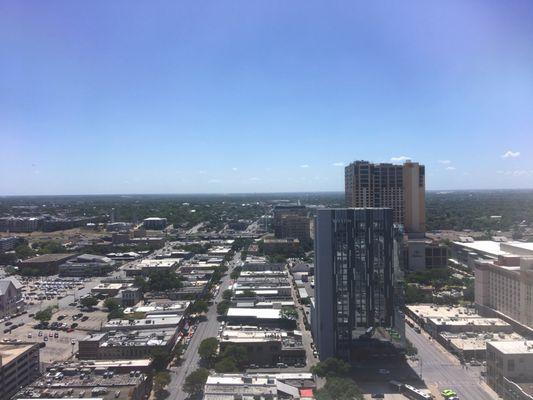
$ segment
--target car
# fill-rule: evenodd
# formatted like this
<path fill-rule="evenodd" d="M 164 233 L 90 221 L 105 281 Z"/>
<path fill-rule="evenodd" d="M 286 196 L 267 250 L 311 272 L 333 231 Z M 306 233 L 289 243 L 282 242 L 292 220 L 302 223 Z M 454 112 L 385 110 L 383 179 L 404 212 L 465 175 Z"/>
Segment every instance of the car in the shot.
<path fill-rule="evenodd" d="M 59 335 L 56 331 L 54 334 L 54 338 L 59 338 Z"/>
<path fill-rule="evenodd" d="M 287 364 L 283 363 L 277 363 L 276 366 L 278 368 L 287 368 L 288 366 Z"/>
<path fill-rule="evenodd" d="M 258 365 L 254 364 L 250 364 L 249 367 L 251 369 L 258 369 L 259 367 Z"/>
<path fill-rule="evenodd" d="M 52 337 L 54 336 L 53 332 L 49 332 L 49 335 L 47 336 Z"/>
<path fill-rule="evenodd" d="M 39 337 L 42 337 L 43 336 L 43 332 L 41 331 L 39 331 L 38 334 Z"/>
<path fill-rule="evenodd" d="M 8 322 L 5 322 L 5 326 L 9 326 L 13 324 L 14 323 L 10 321 L 6 321 Z"/>
<path fill-rule="evenodd" d="M 4 329 L 3 333 L 10 333 L 11 331 L 11 329 L 9 328 L 5 328 L 7 329 Z"/>
<path fill-rule="evenodd" d="M 457 393 L 454 391 L 450 389 L 444 389 L 441 393 L 441 394 L 444 398 L 449 399 L 450 397 L 454 397 L 457 396 Z"/>
<path fill-rule="evenodd" d="M 43 340 L 46 341 L 48 341 L 48 337 L 46 336 L 44 336 Z"/>
<path fill-rule="evenodd" d="M 32 332 L 28 333 L 27 337 L 30 338 L 32 338 L 32 333 L 30 333 Z"/>
<path fill-rule="evenodd" d="M 371 395 L 371 398 L 376 399 L 382 399 L 384 398 L 384 394 L 382 393 L 375 393 Z"/>
<path fill-rule="evenodd" d="M 75 339 L 71 339 L 71 345 L 74 345 L 75 343 Z"/>
<path fill-rule="evenodd" d="M 386 369 L 380 369 L 377 371 L 381 374 L 386 375 L 390 374 L 390 371 Z"/>
<path fill-rule="evenodd" d="M 87 316 L 83 316 L 81 319 L 82 322 L 84 322 L 88 320 L 90 318 Z"/>

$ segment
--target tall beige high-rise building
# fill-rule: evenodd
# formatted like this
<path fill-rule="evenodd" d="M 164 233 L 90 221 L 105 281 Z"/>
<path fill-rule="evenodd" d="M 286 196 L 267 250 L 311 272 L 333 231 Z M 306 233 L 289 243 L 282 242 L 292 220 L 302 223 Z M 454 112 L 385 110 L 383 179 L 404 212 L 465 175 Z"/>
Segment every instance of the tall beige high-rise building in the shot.
<path fill-rule="evenodd" d="M 380 163 L 376 164 L 365 161 L 357 161 L 345 167 L 345 198 L 347 207 L 385 207 L 392 208 L 394 222 L 402 224 L 407 232 L 416 233 L 425 233 L 425 166 L 408 161 L 401 165 L 397 165 L 386 163 Z"/>

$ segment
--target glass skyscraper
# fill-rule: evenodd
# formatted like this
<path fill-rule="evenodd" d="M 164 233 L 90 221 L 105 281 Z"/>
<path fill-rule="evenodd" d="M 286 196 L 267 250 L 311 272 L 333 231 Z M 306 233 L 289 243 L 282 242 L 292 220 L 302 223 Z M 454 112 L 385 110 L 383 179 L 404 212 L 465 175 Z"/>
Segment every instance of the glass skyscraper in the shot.
<path fill-rule="evenodd" d="M 377 328 L 385 333 L 396 327 L 399 317 L 398 308 L 402 297 L 396 284 L 399 272 L 399 246 L 396 240 L 400 237 L 393 223 L 393 213 L 391 208 L 347 208 L 343 209 L 318 209 L 315 227 L 315 303 L 313 331 L 321 360 L 333 356 L 350 361 L 355 342 L 363 338 L 368 339 Z"/>

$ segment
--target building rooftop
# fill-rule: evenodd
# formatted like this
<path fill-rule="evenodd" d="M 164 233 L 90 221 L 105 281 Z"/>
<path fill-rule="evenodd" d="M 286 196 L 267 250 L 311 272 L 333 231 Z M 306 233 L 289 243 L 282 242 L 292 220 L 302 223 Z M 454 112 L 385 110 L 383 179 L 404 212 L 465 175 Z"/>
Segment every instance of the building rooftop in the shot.
<path fill-rule="evenodd" d="M 30 349 L 35 345 L 31 344 L 12 344 L 0 343 L 0 355 L 1 365 L 5 365 L 9 363 Z"/>
<path fill-rule="evenodd" d="M 128 314 L 137 312 L 149 314 L 153 314 L 157 313 L 164 314 L 177 314 L 175 315 L 183 314 L 187 309 L 190 304 L 190 301 L 169 301 L 165 303 L 160 303 L 154 301 L 141 306 L 126 308 L 123 313 Z"/>
<path fill-rule="evenodd" d="M 447 326 L 492 326 L 509 327 L 510 324 L 498 318 L 469 317 L 454 317 L 446 318 L 436 317 L 432 317 L 427 319 L 436 325 Z"/>
<path fill-rule="evenodd" d="M 75 254 L 67 253 L 59 253 L 57 254 L 46 254 L 38 256 L 25 260 L 24 260 L 20 263 L 27 264 L 37 263 L 54 262 L 59 262 L 64 261 L 70 258 L 75 256 Z"/>
<path fill-rule="evenodd" d="M 463 351 L 476 350 L 486 350 L 486 342 L 513 341 L 523 340 L 522 336 L 516 333 L 463 333 L 459 334 L 444 332 L 440 334 L 444 339 L 449 341 L 452 346 Z"/>
<path fill-rule="evenodd" d="M 165 316 L 163 317 L 159 316 L 155 317 L 155 316 L 144 319 L 126 320 L 128 319 L 113 319 L 104 324 L 103 329 L 107 330 L 120 329 L 127 329 L 131 330 L 138 329 L 142 329 L 161 328 L 166 327 L 177 326 L 180 322 L 183 316 Z"/>
<path fill-rule="evenodd" d="M 230 317 L 250 317 L 260 319 L 280 319 L 280 315 L 281 309 L 261 308 L 235 308 L 233 307 L 228 309 L 227 316 Z"/>
<path fill-rule="evenodd" d="M 409 310 L 420 318 L 442 317 L 443 318 L 455 317 L 464 316 L 478 316 L 477 312 L 473 308 L 459 307 L 439 306 L 432 304 L 414 304 L 412 305 L 408 305 L 406 306 Z"/>
<path fill-rule="evenodd" d="M 139 372 L 123 373 L 109 372 L 103 369 L 99 369 L 92 367 L 85 367 L 79 371 L 54 367 L 55 368 L 49 368 L 47 372 L 31 384 L 26 387 L 13 398 L 18 399 L 33 399 L 37 398 L 42 399 L 49 398 L 51 399 L 69 397 L 86 399 L 88 394 L 90 398 L 106 400 L 116 399 L 123 400 L 130 399 L 132 389 L 144 383 L 148 379 L 146 375 Z"/>
<path fill-rule="evenodd" d="M 503 341 L 501 342 L 489 342 L 490 345 L 499 351 L 504 354 L 533 354 L 533 340 L 521 340 L 519 341 L 511 341 L 507 342 Z"/>
<path fill-rule="evenodd" d="M 13 277 L 7 277 L 5 278 L 0 280 L 0 295 L 2 295 L 6 293 L 10 285 L 13 284 L 16 290 L 21 289 L 23 285 L 15 278 Z"/>

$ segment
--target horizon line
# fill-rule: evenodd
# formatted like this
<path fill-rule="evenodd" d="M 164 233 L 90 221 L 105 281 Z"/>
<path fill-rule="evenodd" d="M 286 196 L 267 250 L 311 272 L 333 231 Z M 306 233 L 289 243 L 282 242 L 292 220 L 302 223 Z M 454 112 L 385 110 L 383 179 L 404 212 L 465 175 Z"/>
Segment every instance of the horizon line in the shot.
<path fill-rule="evenodd" d="M 90 194 L 86 193 L 76 194 L 4 194 L 0 195 L 0 198 L 21 197 L 53 197 L 98 196 L 231 196 L 254 195 L 274 195 L 278 194 L 285 195 L 310 194 L 341 194 L 345 192 L 342 190 L 325 190 L 321 191 L 302 191 L 286 192 L 282 191 L 262 192 L 201 192 L 175 193 L 177 192 L 167 193 L 94 193 Z M 481 188 L 474 188 L 470 189 L 426 189 L 425 192 L 448 192 L 489 191 L 533 191 L 533 188 Z"/>

